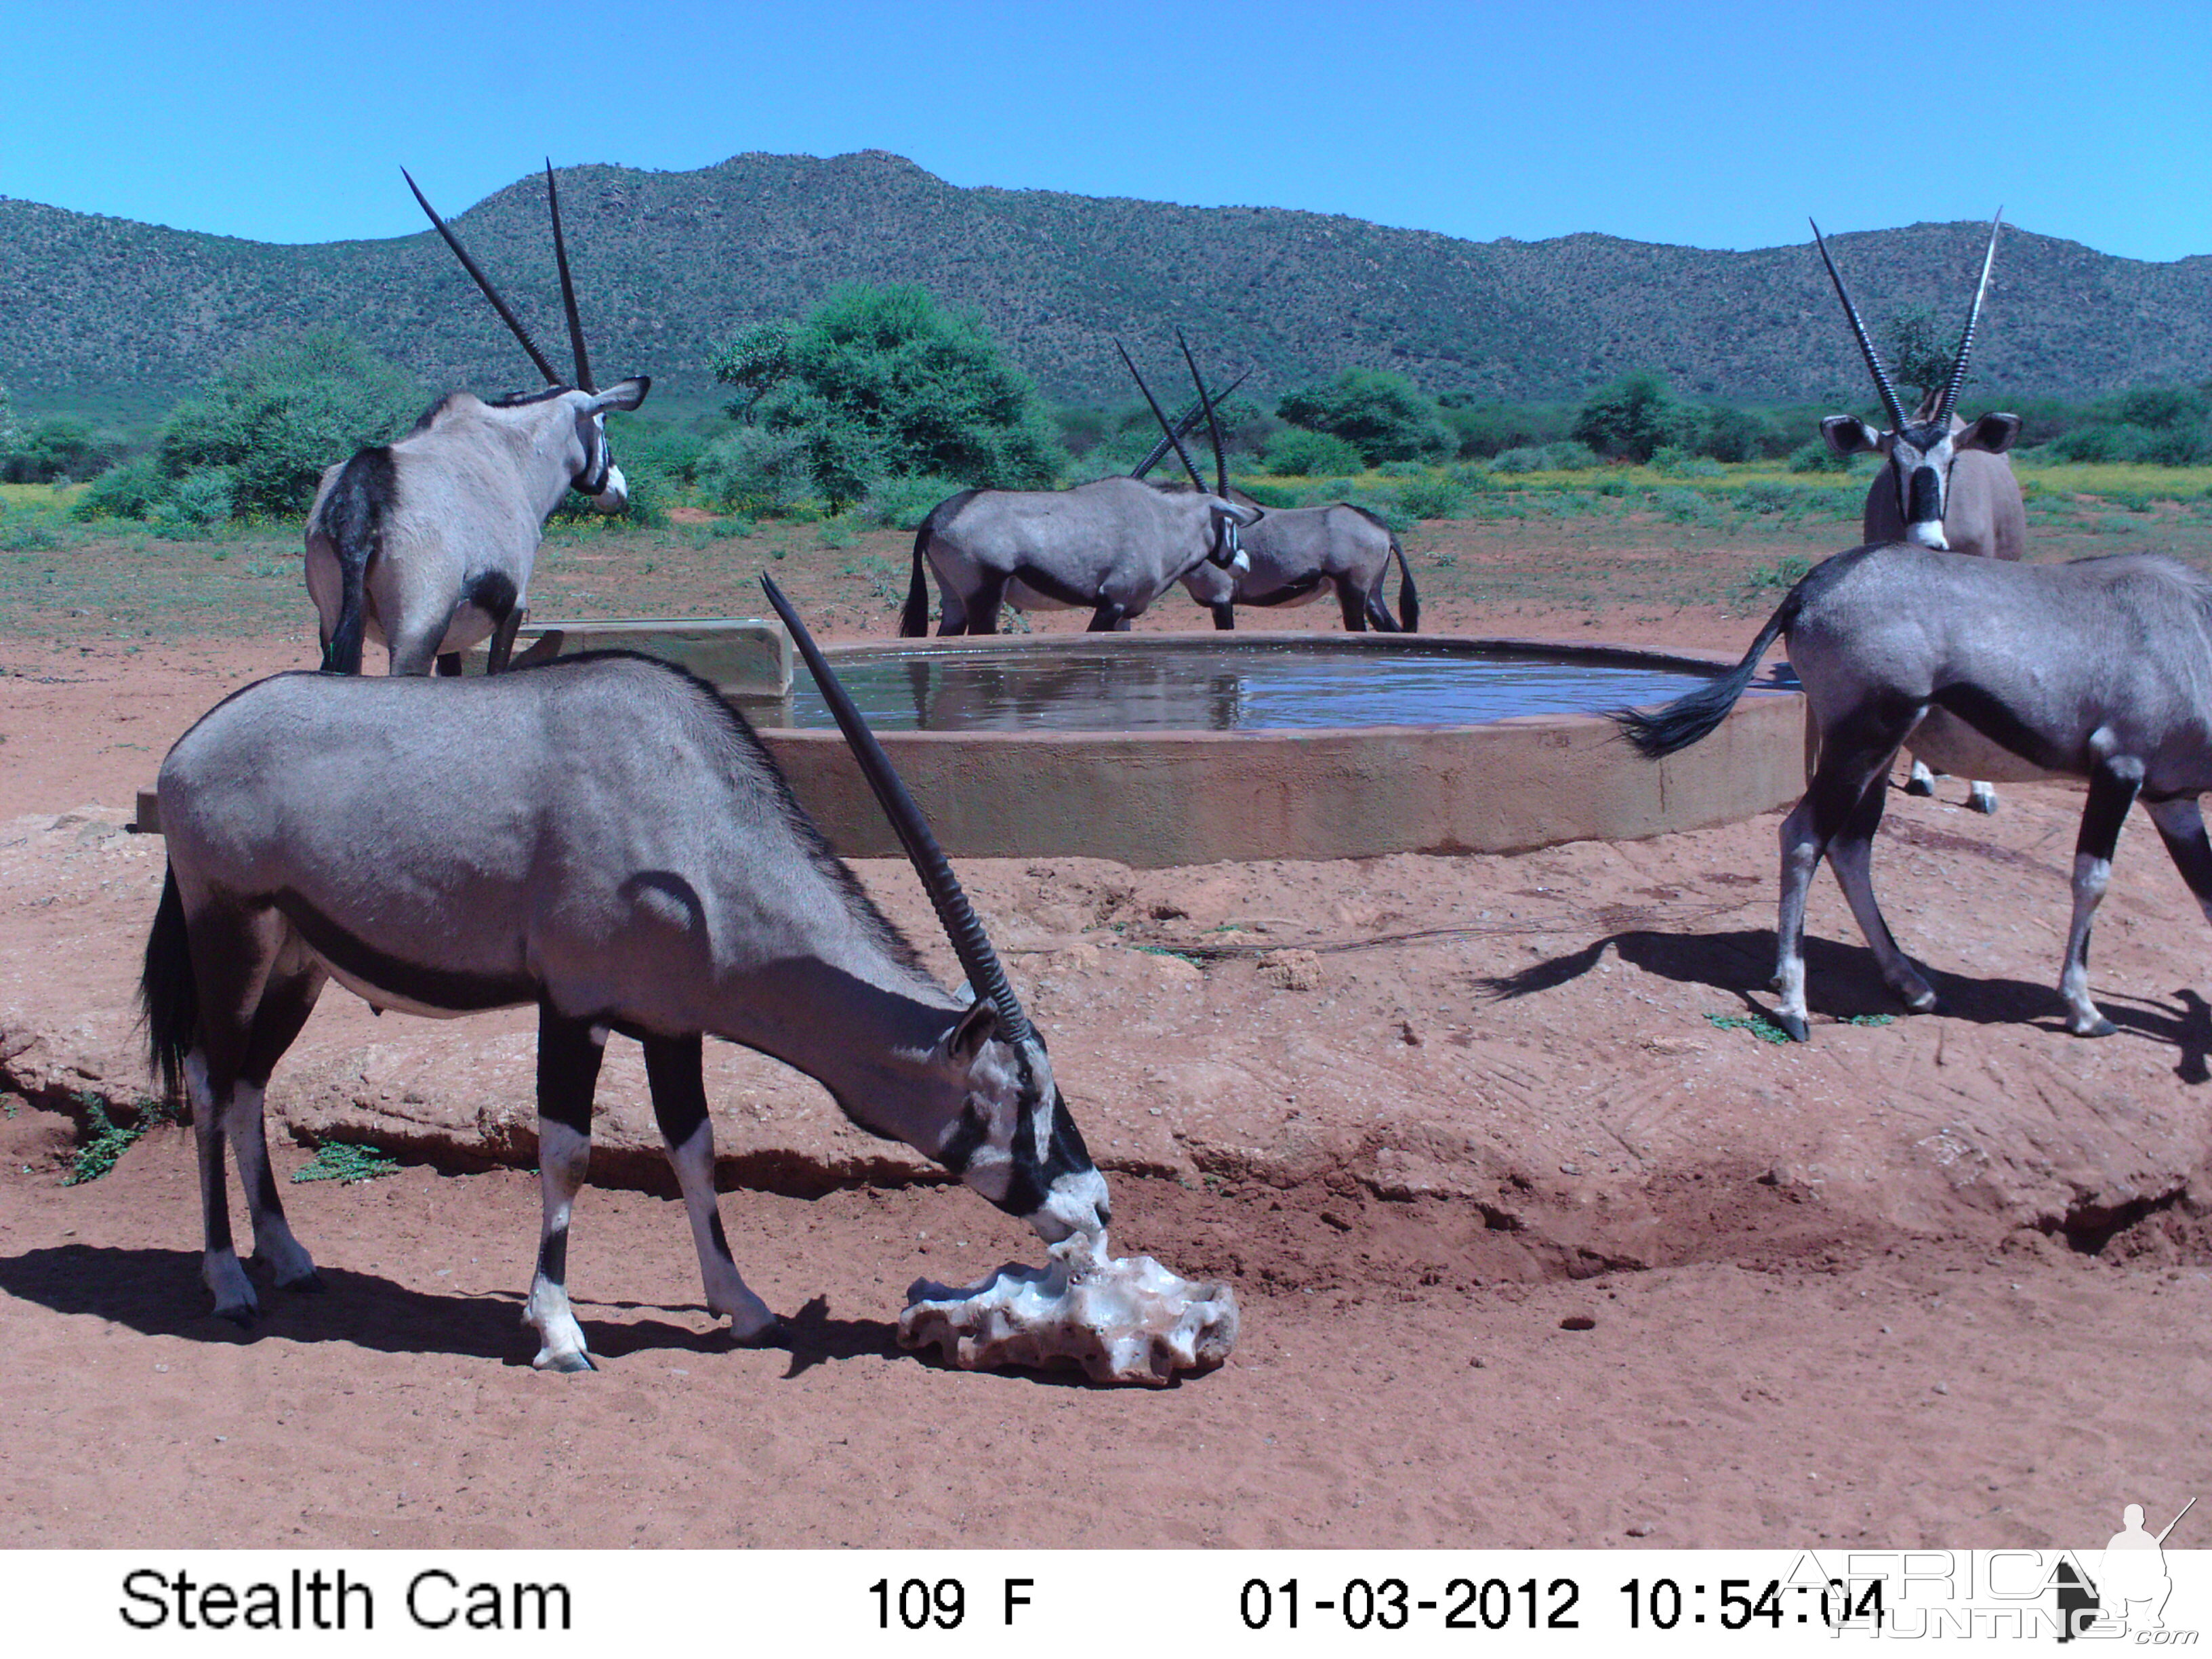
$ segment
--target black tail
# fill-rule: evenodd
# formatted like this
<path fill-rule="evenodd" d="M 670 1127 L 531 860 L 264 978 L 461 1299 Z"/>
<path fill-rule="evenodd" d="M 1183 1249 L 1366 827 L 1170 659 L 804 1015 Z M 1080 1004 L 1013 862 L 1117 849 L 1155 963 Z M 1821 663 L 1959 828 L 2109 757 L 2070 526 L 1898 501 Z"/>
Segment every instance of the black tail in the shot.
<path fill-rule="evenodd" d="M 941 519 L 949 518 L 979 492 L 970 489 L 960 492 L 935 506 L 918 526 L 913 550 L 913 562 L 909 589 L 901 617 L 899 633 L 902 637 L 923 637 L 928 633 L 928 590 L 924 552 Z"/>
<path fill-rule="evenodd" d="M 1650 714 L 1632 708 L 1609 712 L 1626 738 L 1646 758 L 1657 759 L 1692 745 L 1711 733 L 1731 710 L 1756 673 L 1759 661 L 1774 641 L 1793 627 L 1808 599 L 1833 583 L 1847 565 L 1872 549 L 1862 548 L 1829 557 L 1798 582 L 1768 620 L 1736 668 L 1707 684 Z"/>
<path fill-rule="evenodd" d="M 1397 537 L 1393 533 L 1390 538 L 1390 549 L 1399 565 L 1401 579 L 1398 598 L 1399 619 L 1401 630 L 1409 634 L 1418 632 L 1419 612 L 1418 596 L 1411 573 Z"/>
<path fill-rule="evenodd" d="M 395 496 L 395 471 L 390 449 L 380 447 L 362 450 L 348 461 L 325 502 L 316 526 L 333 547 L 341 576 L 340 611 L 320 665 L 325 672 L 361 673 L 365 625 L 365 578 L 369 563 L 380 550 L 382 524 Z"/>
<path fill-rule="evenodd" d="M 140 992 L 141 1012 L 148 1031 L 150 1068 L 160 1080 L 165 1099 L 175 1106 L 183 1104 L 182 1069 L 185 1059 L 198 1041 L 200 1013 L 185 919 L 173 867 L 167 871 L 163 890 L 146 946 Z"/>

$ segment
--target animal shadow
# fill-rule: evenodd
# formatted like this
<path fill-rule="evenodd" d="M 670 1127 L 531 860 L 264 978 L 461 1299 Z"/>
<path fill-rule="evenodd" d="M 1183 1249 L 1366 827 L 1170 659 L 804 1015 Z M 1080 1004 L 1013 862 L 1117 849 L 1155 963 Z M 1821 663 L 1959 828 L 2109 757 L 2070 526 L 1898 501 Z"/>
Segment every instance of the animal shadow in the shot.
<path fill-rule="evenodd" d="M 249 1264 L 261 1305 L 260 1317 L 244 1330 L 211 1315 L 196 1250 L 126 1249 L 72 1243 L 37 1248 L 0 1259 L 0 1291 L 66 1315 L 90 1315 L 149 1335 L 169 1335 L 202 1343 L 245 1346 L 265 1336 L 303 1343 L 334 1342 L 392 1354 L 446 1353 L 526 1367 L 538 1346 L 536 1335 L 520 1323 L 520 1297 L 512 1293 L 432 1292 L 413 1289 L 373 1273 L 319 1267 L 327 1293 L 310 1296 L 273 1289 L 265 1269 Z M 597 1322 L 578 1310 L 592 1352 L 607 1358 L 657 1349 L 712 1352 L 729 1346 L 727 1335 L 658 1320 Z"/>
<path fill-rule="evenodd" d="M 1510 974 L 1478 979 L 1475 988 L 1488 1000 L 1510 1000 L 1559 988 L 1593 969 L 1609 945 L 1623 960 L 1659 977 L 1707 987 L 1735 999 L 1748 1011 L 1764 1013 L 1775 947 L 1772 931 L 1744 929 L 1720 933 L 1681 934 L 1636 930 L 1605 935 L 1571 952 L 1532 963 Z M 1914 959 L 1938 995 L 1940 1014 L 1980 1025 L 2033 1024 L 2039 1030 L 2064 1033 L 2063 1005 L 2054 985 L 2002 977 L 1970 978 L 1944 971 L 1917 956 Z M 1882 979 L 1870 949 L 1808 935 L 1804 944 L 1808 1007 L 1841 1020 L 1873 1014 L 1904 1015 L 1905 1010 Z M 2096 993 L 2099 1004 L 2117 1025 L 2180 1050 L 2176 1073 L 2184 1082 L 2204 1082 L 2212 1073 L 2212 1006 L 2193 991 L 2182 990 L 2173 1008 L 2107 991 Z"/>

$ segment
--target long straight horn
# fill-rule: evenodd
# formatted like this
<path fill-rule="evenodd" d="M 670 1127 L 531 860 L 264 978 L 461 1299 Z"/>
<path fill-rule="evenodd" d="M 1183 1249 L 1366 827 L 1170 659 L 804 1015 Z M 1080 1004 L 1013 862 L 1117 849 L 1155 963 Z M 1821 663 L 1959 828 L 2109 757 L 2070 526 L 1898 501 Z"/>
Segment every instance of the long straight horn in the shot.
<path fill-rule="evenodd" d="M 1182 330 L 1176 331 L 1178 344 L 1191 374 L 1205 412 L 1216 461 L 1217 487 L 1216 494 L 1224 500 L 1228 499 L 1228 485 L 1225 465 L 1225 453 L 1213 404 L 1207 393 Z"/>
<path fill-rule="evenodd" d="M 1170 447 L 1170 441 L 1164 436 L 1157 441 L 1147 455 L 1131 472 L 1131 477 L 1141 479 L 1167 454 Z M 1203 404 L 1195 400 L 1176 418 L 1174 427 L 1177 435 L 1187 435 L 1202 417 Z M 1253 371 L 1249 368 L 1221 390 L 1220 397 L 1224 400 L 1241 386 Z"/>
<path fill-rule="evenodd" d="M 1812 225 L 1819 248 L 1837 293 L 1844 307 L 1864 358 L 1879 390 L 1893 430 L 1904 428 L 1908 423 L 1899 398 L 1878 356 L 1857 312 L 1832 261 L 1826 245 L 1816 223 L 1808 219 Z"/>
<path fill-rule="evenodd" d="M 1116 349 L 1134 379 L 1190 478 L 1194 488 L 1205 494 L 1205 485 L 1175 428 L 1169 422 L 1120 340 L 1115 338 Z"/>
<path fill-rule="evenodd" d="M 769 600 L 784 623 L 877 798 L 915 866 L 976 995 L 988 998 L 999 1011 L 1001 1039 L 1017 1044 L 1035 1034 L 974 911 L 927 822 L 872 732 L 830 666 L 792 605 L 772 579 L 764 574 L 760 579 Z"/>
<path fill-rule="evenodd" d="M 1992 221 L 1980 277 L 1954 365 L 1934 417 L 1937 423 L 1946 429 L 1966 377 L 1972 345 L 1990 277 L 2002 216 L 2001 206 Z"/>
<path fill-rule="evenodd" d="M 548 383 L 557 386 L 563 382 L 447 222 L 436 212 L 404 167 L 403 175 L 421 206 L 462 265 L 528 354 Z"/>
<path fill-rule="evenodd" d="M 597 392 L 592 379 L 566 252 L 554 173 L 549 157 L 546 163 L 546 179 L 556 255 L 568 331 L 576 366 L 576 388 L 587 392 Z"/>

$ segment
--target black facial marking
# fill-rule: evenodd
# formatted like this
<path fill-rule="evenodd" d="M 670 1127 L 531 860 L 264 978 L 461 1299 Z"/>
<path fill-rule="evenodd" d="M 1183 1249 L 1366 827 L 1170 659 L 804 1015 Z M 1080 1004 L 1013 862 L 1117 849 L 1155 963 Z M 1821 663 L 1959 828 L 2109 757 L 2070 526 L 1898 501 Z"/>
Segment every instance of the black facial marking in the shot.
<path fill-rule="evenodd" d="M 573 488 L 588 495 L 600 495 L 607 486 L 611 455 L 599 420 L 589 413 L 580 413 L 576 417 L 577 435 L 585 458 L 582 467 L 572 480 Z"/>
<path fill-rule="evenodd" d="M 1940 523 L 1943 515 L 1941 481 L 1935 469 L 1925 465 L 1914 469 L 1910 477 L 1908 506 L 1905 516 L 1907 524 Z"/>
<path fill-rule="evenodd" d="M 983 1115 L 971 1103 L 963 1106 L 959 1121 L 947 1139 L 939 1154 L 939 1160 L 956 1176 L 964 1173 L 975 1152 L 985 1141 L 988 1131 Z"/>
<path fill-rule="evenodd" d="M 525 974 L 477 974 L 408 962 L 388 954 L 356 938 L 295 892 L 283 889 L 271 896 L 271 902 L 315 951 L 341 972 L 365 984 L 417 1006 L 456 1012 L 477 1012 L 532 1002 L 538 995 L 538 985 Z"/>

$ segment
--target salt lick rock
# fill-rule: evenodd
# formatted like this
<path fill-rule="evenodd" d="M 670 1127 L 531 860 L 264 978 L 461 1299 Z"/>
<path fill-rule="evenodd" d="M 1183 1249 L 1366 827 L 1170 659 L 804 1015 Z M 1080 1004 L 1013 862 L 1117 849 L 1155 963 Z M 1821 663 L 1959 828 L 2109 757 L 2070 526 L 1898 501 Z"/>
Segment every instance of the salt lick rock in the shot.
<path fill-rule="evenodd" d="M 1181 1371 L 1211 1370 L 1226 1360 L 1238 1338 L 1239 1315 L 1233 1289 L 1225 1283 L 1184 1281 L 1147 1256 L 1114 1258 L 1103 1236 L 1093 1241 L 1078 1235 L 1053 1246 L 1042 1269 L 1009 1262 L 990 1277 L 962 1289 L 918 1279 L 910 1288 L 896 1334 L 901 1345 L 914 1351 L 936 1345 L 946 1363 L 969 1370 L 1078 1365 L 1093 1382 L 1166 1386 Z"/>

